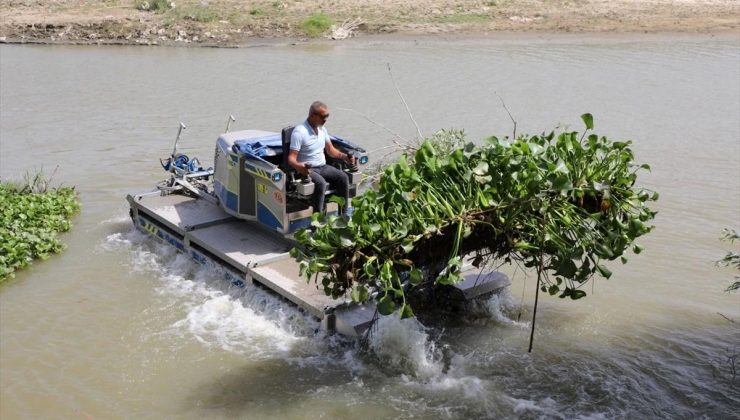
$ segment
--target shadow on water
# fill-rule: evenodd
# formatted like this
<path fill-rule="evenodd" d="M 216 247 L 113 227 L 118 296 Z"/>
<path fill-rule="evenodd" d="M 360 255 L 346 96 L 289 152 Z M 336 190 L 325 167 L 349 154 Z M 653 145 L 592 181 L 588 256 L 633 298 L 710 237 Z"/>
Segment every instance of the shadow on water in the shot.
<path fill-rule="evenodd" d="M 306 413 L 322 413 L 330 418 L 352 418 L 357 416 L 359 412 L 372 412 L 373 416 L 388 417 L 397 417 L 400 413 L 393 407 L 377 405 L 370 399 L 361 400 L 359 396 L 368 391 L 362 381 L 353 376 L 351 372 L 343 367 L 323 367 L 309 366 L 276 359 L 233 369 L 217 377 L 209 379 L 190 390 L 183 402 L 181 410 L 185 413 L 198 412 L 208 416 L 220 416 L 231 418 L 247 415 L 251 418 L 306 418 Z"/>

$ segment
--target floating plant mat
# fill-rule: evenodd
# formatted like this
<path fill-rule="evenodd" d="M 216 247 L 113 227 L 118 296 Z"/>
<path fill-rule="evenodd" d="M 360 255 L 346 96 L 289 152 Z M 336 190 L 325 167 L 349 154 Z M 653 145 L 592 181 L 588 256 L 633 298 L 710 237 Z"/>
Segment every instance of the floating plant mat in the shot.
<path fill-rule="evenodd" d="M 0 282 L 13 276 L 15 271 L 25 267 L 36 258 L 46 259 L 53 253 L 57 253 L 63 250 L 64 246 L 58 237 L 58 233 L 69 230 L 71 226 L 70 220 L 80 209 L 79 198 L 75 189 L 70 187 L 48 188 L 49 180 L 40 173 L 32 177 L 28 177 L 24 186 L 5 181 L 0 182 Z"/>

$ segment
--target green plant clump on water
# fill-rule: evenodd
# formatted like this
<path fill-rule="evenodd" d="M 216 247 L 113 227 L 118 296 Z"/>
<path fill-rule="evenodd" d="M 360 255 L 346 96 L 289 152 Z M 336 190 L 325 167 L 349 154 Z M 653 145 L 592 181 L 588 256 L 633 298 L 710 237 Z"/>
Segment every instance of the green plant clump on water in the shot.
<path fill-rule="evenodd" d="M 70 220 L 81 208 L 76 190 L 70 187 L 48 188 L 48 181 L 39 173 L 22 186 L 6 181 L 0 182 L 0 282 L 14 276 L 14 271 L 24 268 L 36 258 L 47 259 L 51 253 L 57 253 L 63 250 L 65 246 L 58 240 L 58 232 L 68 231 L 71 226 Z"/>
<path fill-rule="evenodd" d="M 316 14 L 309 17 L 301 23 L 301 28 L 305 34 L 311 37 L 318 37 L 327 32 L 334 23 L 333 19 L 327 15 L 321 14 Z"/>
<path fill-rule="evenodd" d="M 584 113 L 587 133 L 567 132 L 518 137 L 514 140 L 489 137 L 481 147 L 471 143 L 441 154 L 428 139 L 418 149 L 385 168 L 376 188 L 352 200 L 355 208 L 352 217 L 313 214 L 312 231 L 304 230 L 295 234 L 300 246 L 290 252 L 300 262 L 301 274 L 319 283 L 326 294 L 336 298 L 349 293 L 354 301 L 378 300 L 377 310 L 385 316 L 399 309 L 402 318 L 413 316 L 408 293 L 418 286 L 449 285 L 460 280 L 464 258 L 469 258 L 477 268 L 496 262 L 517 262 L 538 272 L 538 290 L 564 298 L 578 299 L 587 295 L 583 285 L 596 274 L 609 279 L 611 272 L 604 262 L 619 259 L 626 264 L 625 252 L 631 247 L 635 254 L 644 249 L 633 241 L 654 228 L 649 223 L 657 214 L 648 207 L 649 202 L 657 200 L 658 194 L 635 185 L 638 172 L 650 166 L 635 164 L 630 141 L 613 141 L 587 132 L 593 128 L 593 116 Z M 437 139 L 437 143 L 454 144 L 459 140 Z"/>

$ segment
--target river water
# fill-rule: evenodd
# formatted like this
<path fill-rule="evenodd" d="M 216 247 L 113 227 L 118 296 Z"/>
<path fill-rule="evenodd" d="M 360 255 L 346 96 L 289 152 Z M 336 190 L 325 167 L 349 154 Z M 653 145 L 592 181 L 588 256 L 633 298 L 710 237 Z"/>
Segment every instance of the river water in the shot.
<path fill-rule="evenodd" d="M 0 46 L 0 175 L 5 179 L 43 168 L 58 183 L 77 186 L 84 208 L 63 240 L 70 246 L 63 254 L 35 264 L 0 286 L 0 416 L 5 418 L 738 418 L 740 371 L 734 379 L 728 357 L 740 352 L 740 294 L 723 293 L 736 272 L 713 266 L 732 245 L 718 241 L 723 227 L 740 228 L 740 36 L 528 37 L 487 39 L 382 39 L 310 46 L 278 45 L 239 49 L 43 46 Z M 131 229 L 124 194 L 145 190 L 164 177 L 156 158 L 168 155 L 180 120 L 188 126 L 180 145 L 209 165 L 215 140 L 230 113 L 238 118 L 233 127 L 275 130 L 302 119 L 311 100 L 321 99 L 330 105 L 329 130 L 366 146 L 377 160 L 394 137 L 380 125 L 410 140 L 417 132 L 393 84 L 395 80 L 424 135 L 442 128 L 465 128 L 471 140 L 512 133 L 512 126 L 499 95 L 517 121 L 517 132 L 541 133 L 558 125 L 581 130 L 580 114 L 594 113 L 597 133 L 633 141 L 638 160 L 653 166 L 638 182 L 661 193 L 655 231 L 640 241 L 647 249 L 624 266 L 616 262 L 611 280 L 597 279 L 588 298 L 574 302 L 543 296 L 540 302 L 533 354 L 526 353 L 535 283 L 532 276 L 507 267 L 514 284 L 469 315 L 426 328 L 412 320 L 384 319 L 370 342 L 371 353 L 360 352 L 352 342 L 316 333 L 316 322 L 273 296 L 252 288 L 233 290 L 180 255 Z"/>

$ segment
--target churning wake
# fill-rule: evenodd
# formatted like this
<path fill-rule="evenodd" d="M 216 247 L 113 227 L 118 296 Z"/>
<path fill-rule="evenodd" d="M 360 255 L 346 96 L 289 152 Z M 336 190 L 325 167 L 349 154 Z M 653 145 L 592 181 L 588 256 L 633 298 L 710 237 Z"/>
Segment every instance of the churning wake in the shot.
<path fill-rule="evenodd" d="M 487 380 L 481 379 L 476 371 L 470 368 L 471 354 L 456 352 L 440 338 L 440 331 L 423 325 L 416 319 L 401 320 L 398 316 L 381 317 L 363 343 L 323 332 L 318 321 L 276 295 L 252 285 L 241 288 L 232 286 L 218 274 L 203 268 L 176 250 L 134 229 L 109 234 L 98 246 L 98 252 L 116 252 L 127 254 L 126 267 L 144 283 L 131 287 L 150 287 L 172 320 L 156 334 L 168 334 L 186 340 L 194 340 L 203 346 L 241 355 L 251 360 L 280 359 L 292 364 L 321 369 L 342 367 L 352 378 L 374 377 L 397 378 L 397 383 L 409 392 L 432 393 L 436 395 L 453 395 L 457 398 L 481 400 L 488 391 Z M 473 307 L 475 317 L 503 327 L 521 328 L 527 325 L 513 320 L 516 305 L 508 291 L 504 291 Z M 509 406 L 521 406 L 523 401 L 510 401 Z M 111 219 L 111 223 L 121 223 L 116 219 Z"/>

